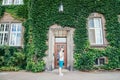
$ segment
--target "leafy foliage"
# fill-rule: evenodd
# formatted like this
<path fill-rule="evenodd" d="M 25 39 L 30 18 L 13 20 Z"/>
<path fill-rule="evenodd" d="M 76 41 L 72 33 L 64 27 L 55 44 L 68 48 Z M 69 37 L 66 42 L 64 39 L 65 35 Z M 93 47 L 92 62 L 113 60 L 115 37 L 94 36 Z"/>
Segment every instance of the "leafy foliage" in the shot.
<path fill-rule="evenodd" d="M 0 67 L 0 71 L 17 71 L 21 69 L 18 67 L 8 66 L 10 67 Z"/>
<path fill-rule="evenodd" d="M 45 69 L 45 65 L 44 61 L 40 61 L 35 63 L 36 62 L 32 61 L 29 60 L 26 68 L 28 71 L 39 72 L 46 70 Z"/>
<path fill-rule="evenodd" d="M 3 15 L 5 8 L 1 6 L 0 7 L 0 17 Z"/>
<path fill-rule="evenodd" d="M 8 67 L 16 67 L 23 68 L 23 66 L 25 63 L 24 64 L 25 59 L 25 55 L 21 52 L 20 51 L 18 52 L 19 51 L 15 48 L 10 47 L 6 46 L 4 46 L 0 48 L 0 64 L 1 68 L 3 66 L 10 68 Z M 5 69 L 4 68 L 4 70 L 5 70 Z"/>
<path fill-rule="evenodd" d="M 24 52 L 25 50 L 27 60 L 26 61 L 27 66 L 26 68 L 27 70 L 31 70 L 35 72 L 38 72 L 43 70 L 44 65 L 42 65 L 43 57 L 45 57 L 45 52 L 47 49 L 46 40 L 47 42 L 47 33 L 49 29 L 49 26 L 56 24 L 60 25 L 64 27 L 66 26 L 75 28 L 76 29 L 74 33 L 74 41 L 75 47 L 74 52 L 75 52 L 74 56 L 75 60 L 75 67 L 80 70 L 89 70 L 93 69 L 94 61 L 97 58 L 104 56 L 108 57 L 109 62 L 107 63 L 109 64 L 105 64 L 105 69 L 112 69 L 119 68 L 120 66 L 120 27 L 120 23 L 118 23 L 118 19 L 117 15 L 120 14 L 120 1 L 118 0 L 66 0 L 62 1 L 64 7 L 64 11 L 59 13 L 58 8 L 61 2 L 58 0 L 25 0 L 25 5 L 19 6 L 5 6 L 5 10 L 10 13 L 17 16 L 28 20 L 24 23 L 25 29 L 25 36 L 24 34 L 25 41 L 24 45 L 25 43 Z M 109 41 L 109 46 L 103 50 L 95 49 L 91 49 L 89 44 L 87 31 L 86 26 L 88 16 L 94 12 L 100 13 L 104 15 L 106 22 L 106 26 L 105 24 L 106 30 L 106 36 L 108 43 Z M 2 15 L 4 11 L 4 7 L 0 5 L 0 15 Z"/>
<path fill-rule="evenodd" d="M 24 0 L 24 5 L 7 5 L 3 6 L 5 5 L 0 6 L 0 15 L 3 15 L 4 12 L 8 12 L 9 13 L 15 18 L 22 21 L 25 21 L 23 20 L 28 18 L 28 0 Z"/>

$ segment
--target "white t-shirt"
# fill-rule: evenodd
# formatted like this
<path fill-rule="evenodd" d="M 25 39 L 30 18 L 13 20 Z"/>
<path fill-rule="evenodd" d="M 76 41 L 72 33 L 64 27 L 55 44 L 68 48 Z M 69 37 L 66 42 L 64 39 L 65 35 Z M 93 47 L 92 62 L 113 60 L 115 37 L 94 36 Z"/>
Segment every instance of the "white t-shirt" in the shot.
<path fill-rule="evenodd" d="M 64 61 L 64 52 L 60 51 L 59 56 L 60 54 L 60 61 Z"/>

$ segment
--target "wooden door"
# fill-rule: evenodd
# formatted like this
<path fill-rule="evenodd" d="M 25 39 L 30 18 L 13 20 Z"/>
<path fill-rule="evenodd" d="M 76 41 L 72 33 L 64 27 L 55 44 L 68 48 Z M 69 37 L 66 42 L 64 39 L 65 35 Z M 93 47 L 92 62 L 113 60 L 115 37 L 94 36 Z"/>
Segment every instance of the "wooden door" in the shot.
<path fill-rule="evenodd" d="M 68 67 L 67 66 L 67 47 L 66 43 L 55 43 L 55 47 L 54 50 L 55 48 L 54 58 L 54 62 L 55 68 L 58 68 L 59 64 L 59 60 L 57 58 L 59 52 L 62 47 L 64 50 L 64 68 Z"/>

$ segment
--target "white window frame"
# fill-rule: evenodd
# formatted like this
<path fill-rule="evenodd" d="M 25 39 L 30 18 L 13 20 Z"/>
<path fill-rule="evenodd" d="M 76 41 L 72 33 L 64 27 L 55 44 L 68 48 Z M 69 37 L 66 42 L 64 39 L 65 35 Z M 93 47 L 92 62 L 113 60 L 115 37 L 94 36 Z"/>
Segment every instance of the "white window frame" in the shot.
<path fill-rule="evenodd" d="M 68 39 L 64 38 L 55 38 L 55 42 L 60 43 L 60 42 L 65 43 L 66 43 L 66 40 Z"/>
<path fill-rule="evenodd" d="M 9 34 L 9 31 L 5 31 L 7 25 L 9 25 L 9 23 L 0 23 L 0 28 L 1 28 L 1 25 L 4 25 L 4 30 L 3 31 L 0 31 L 0 34 L 3 34 L 3 36 L 2 36 L 2 44 L 1 44 L 1 41 L 0 41 L 0 45 L 8 45 L 8 41 L 7 44 L 4 44 L 5 41 L 4 40 L 5 40 L 5 34 Z M 9 36 L 8 36 L 8 40 L 9 40 Z M 10 27 L 10 26 L 9 27 Z M 1 40 L 1 39 L 0 40 Z"/>
<path fill-rule="evenodd" d="M 12 5 L 13 4 L 13 0 L 3 0 L 2 5 Z"/>
<path fill-rule="evenodd" d="M 14 0 L 14 5 L 19 5 L 23 4 L 23 0 Z"/>
<path fill-rule="evenodd" d="M 97 63 L 99 63 L 94 65 L 98 66 L 101 66 L 107 63 L 106 60 L 107 62 L 106 57 L 99 57 L 101 58 L 97 58 Z M 100 59 L 104 59 L 104 64 L 102 64 L 100 63 Z"/>
<path fill-rule="evenodd" d="M 3 28 L 0 32 L 1 36 L 0 37 L 0 46 L 4 45 L 15 46 L 19 46 L 17 47 L 22 46 L 22 40 L 23 39 L 22 36 L 23 38 L 22 33 L 23 26 L 22 28 L 22 23 L 0 23 L 0 28 L 2 28 L 3 26 Z M 12 31 L 12 25 L 17 25 L 15 26 L 16 30 L 14 33 L 14 31 Z M 11 44 L 11 40 L 15 41 L 15 44 Z M 16 38 L 11 38 L 13 37 L 12 33 L 13 35 L 15 33 L 15 37 Z M 2 25 L 2 26 L 1 27 L 1 25 Z M 18 27 L 19 27 L 19 28 L 18 29 Z M 6 31 L 6 29 L 7 29 L 7 30 Z M 5 37 L 5 35 L 6 35 L 6 36 Z"/>
<path fill-rule="evenodd" d="M 21 40 L 22 38 L 22 30 L 21 31 L 17 31 L 19 25 L 21 28 L 22 29 L 22 24 L 20 23 L 11 23 L 10 38 L 9 41 L 9 45 L 12 46 L 22 46 L 21 42 L 23 42 Z M 20 34 L 21 35 L 20 39 L 21 43 L 20 41 L 20 44 L 17 44 L 17 40 L 16 42 L 17 38 L 17 34 Z M 12 30 L 13 25 L 16 25 L 16 29 L 15 27 L 16 31 L 15 32 L 13 31 Z M 13 40 L 12 35 L 13 34 L 15 34 L 15 38 Z M 10 43 L 13 41 L 11 41 L 12 40 L 16 43 L 14 44 Z"/>
<path fill-rule="evenodd" d="M 2 5 L 14 5 L 12 4 L 17 5 L 22 5 L 23 4 L 23 0 L 3 0 Z"/>
<path fill-rule="evenodd" d="M 118 21 L 120 24 L 120 15 L 118 15 Z"/>
<path fill-rule="evenodd" d="M 102 22 L 101 18 L 94 18 L 90 18 L 88 22 L 88 25 L 89 31 L 92 30 L 96 31 L 95 32 L 95 37 L 94 35 L 95 39 L 95 43 L 92 43 L 90 42 L 91 45 L 102 45 L 103 43 L 103 35 Z M 92 19 L 93 19 L 93 25 L 95 26 L 90 26 L 89 21 Z M 100 39 L 97 38 L 97 34 L 98 30 L 100 31 L 99 35 L 100 37 L 99 36 Z M 100 26 L 97 26 L 97 22 L 96 24 L 97 19 L 99 19 L 99 24 L 98 25 Z M 89 33 L 89 40 L 91 36 Z M 101 39 L 101 43 L 100 41 Z"/>

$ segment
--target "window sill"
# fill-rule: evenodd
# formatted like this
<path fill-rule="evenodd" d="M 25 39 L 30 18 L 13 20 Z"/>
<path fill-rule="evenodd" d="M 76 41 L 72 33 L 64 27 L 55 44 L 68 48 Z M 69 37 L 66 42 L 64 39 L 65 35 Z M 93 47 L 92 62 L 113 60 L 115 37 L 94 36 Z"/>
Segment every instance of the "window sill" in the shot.
<path fill-rule="evenodd" d="M 94 67 L 98 67 L 103 66 L 106 64 L 95 64 Z"/>
<path fill-rule="evenodd" d="M 25 4 L 2 4 L 2 6 L 18 6 L 23 5 Z"/>
<path fill-rule="evenodd" d="M 107 47 L 108 44 L 104 44 L 100 45 L 102 44 L 98 45 L 97 44 L 93 45 L 90 45 L 91 48 L 103 48 Z"/>

